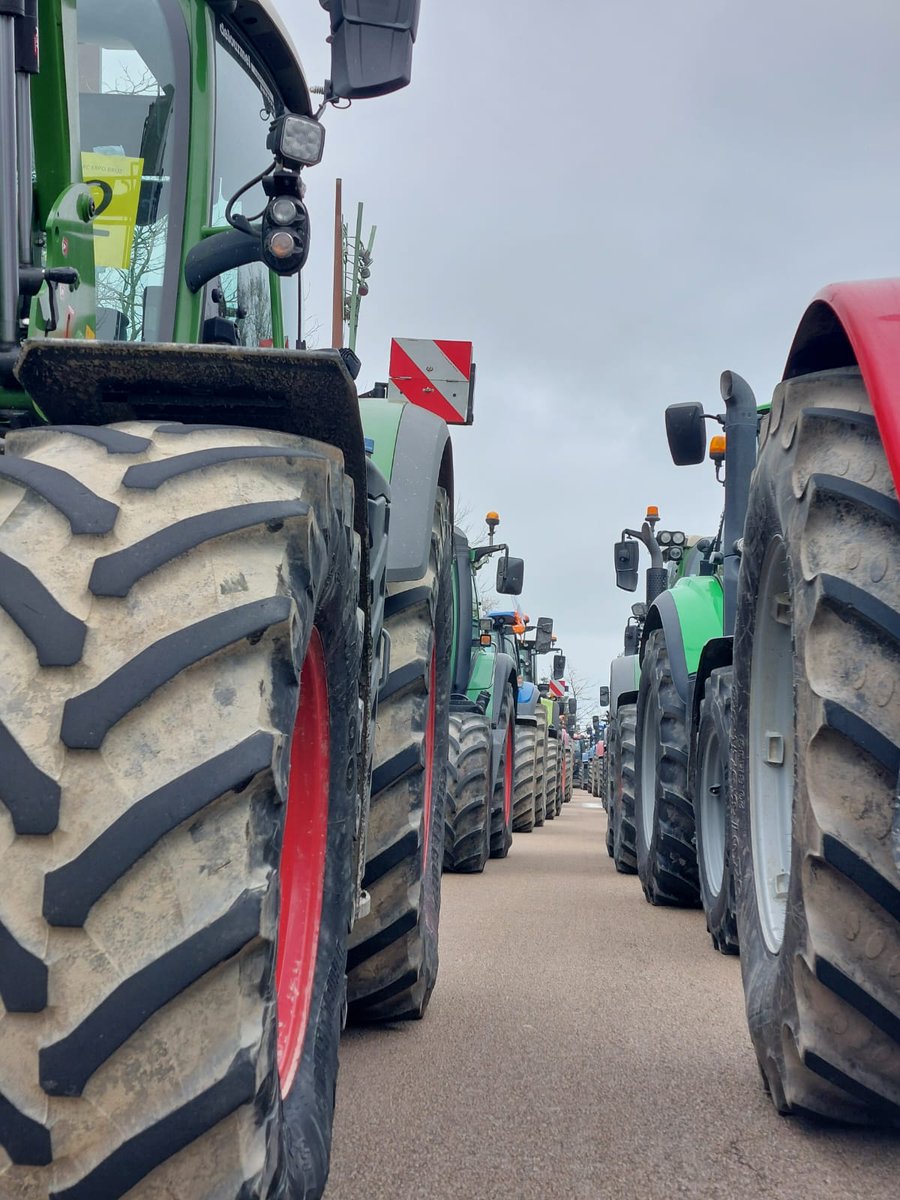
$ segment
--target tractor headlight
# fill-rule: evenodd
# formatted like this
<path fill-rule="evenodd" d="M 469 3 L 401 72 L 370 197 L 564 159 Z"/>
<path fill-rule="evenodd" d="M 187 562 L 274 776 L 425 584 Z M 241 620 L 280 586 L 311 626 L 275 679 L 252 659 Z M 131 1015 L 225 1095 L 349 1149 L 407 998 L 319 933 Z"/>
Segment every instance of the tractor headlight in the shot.
<path fill-rule="evenodd" d="M 325 128 L 312 117 L 304 117 L 289 113 L 278 118 L 272 123 L 267 140 L 267 146 L 277 158 L 295 169 L 305 166 L 313 166 L 320 162 L 323 154 L 325 135 Z"/>

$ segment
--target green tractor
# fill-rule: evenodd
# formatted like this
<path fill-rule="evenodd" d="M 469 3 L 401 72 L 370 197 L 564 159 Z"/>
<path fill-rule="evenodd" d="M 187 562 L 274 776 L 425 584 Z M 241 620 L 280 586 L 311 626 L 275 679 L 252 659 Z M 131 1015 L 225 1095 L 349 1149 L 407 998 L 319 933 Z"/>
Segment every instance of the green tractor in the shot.
<path fill-rule="evenodd" d="M 310 243 L 303 171 L 321 159 L 327 106 L 390 92 L 408 83 L 419 0 L 397 0 L 388 19 L 379 0 L 330 0 L 331 79 L 317 109 L 296 53 L 270 0 L 0 0 L 0 622 L 4 667 L 0 696 L 0 790 L 5 822 L 1 969 L 4 1192 L 25 1198 L 192 1196 L 319 1197 L 327 1178 L 339 1037 L 345 1013 L 364 1020 L 422 1016 L 436 978 L 452 640 L 452 454 L 445 416 L 467 422 L 467 385 L 437 416 L 433 399 L 358 398 L 352 353 L 301 349 L 299 275 Z"/>
<path fill-rule="evenodd" d="M 453 545 L 454 646 L 452 654 L 448 783 L 445 816 L 444 870 L 469 873 L 482 871 L 489 857 L 504 858 L 511 847 L 514 819 L 515 765 L 518 761 L 516 702 L 518 687 L 518 657 L 492 635 L 493 621 L 483 617 L 475 579 L 478 571 L 494 554 L 503 554 L 497 565 L 496 589 L 499 594 L 520 595 L 523 585 L 524 561 L 510 556 L 507 545 L 494 542 L 494 532 L 500 520 L 494 512 L 486 517 L 489 530 L 489 544 L 472 547 L 462 529 L 454 528 Z"/>
<path fill-rule="evenodd" d="M 635 603 L 625 629 L 623 653 L 611 663 L 609 692 L 610 714 L 607 732 L 606 803 L 608 816 L 607 847 L 618 872 L 639 874 L 646 893 L 653 903 L 664 903 L 649 868 L 641 869 L 641 862 L 649 862 L 651 834 L 639 805 L 637 783 L 640 757 L 644 747 L 638 732 L 638 716 L 645 668 L 645 648 L 674 602 L 675 610 L 693 617 L 699 607 L 695 600 L 695 583 L 712 545 L 712 539 L 688 538 L 682 531 L 658 530 L 659 514 L 656 506 L 650 506 L 640 529 L 625 529 L 614 550 L 617 586 L 633 592 L 638 584 L 641 544 L 649 552 L 650 564 L 645 573 L 646 600 Z M 660 730 L 670 737 L 672 727 L 671 698 L 667 696 L 657 704 L 656 720 Z M 677 850 L 670 835 L 659 852 L 670 850 L 679 862 L 692 846 L 693 830 L 679 829 L 683 839 Z M 668 800 L 678 808 L 680 793 L 666 792 Z M 677 784 L 677 765 L 666 769 Z M 646 664 L 647 672 L 656 671 L 655 662 Z"/>

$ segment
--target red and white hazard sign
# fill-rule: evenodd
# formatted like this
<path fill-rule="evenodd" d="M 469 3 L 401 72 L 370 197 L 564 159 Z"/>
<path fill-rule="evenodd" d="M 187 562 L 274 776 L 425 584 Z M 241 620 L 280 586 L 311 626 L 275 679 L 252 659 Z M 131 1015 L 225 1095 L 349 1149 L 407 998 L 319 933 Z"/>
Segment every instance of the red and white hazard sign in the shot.
<path fill-rule="evenodd" d="M 391 341 L 389 374 L 391 385 L 409 401 L 434 413 L 450 424 L 470 424 L 472 419 L 472 400 L 475 373 L 471 342 L 425 339 L 408 339 L 398 338 Z"/>
<path fill-rule="evenodd" d="M 549 689 L 551 694 L 556 698 L 563 698 L 565 694 L 565 686 L 564 681 L 551 679 L 549 682 Z"/>

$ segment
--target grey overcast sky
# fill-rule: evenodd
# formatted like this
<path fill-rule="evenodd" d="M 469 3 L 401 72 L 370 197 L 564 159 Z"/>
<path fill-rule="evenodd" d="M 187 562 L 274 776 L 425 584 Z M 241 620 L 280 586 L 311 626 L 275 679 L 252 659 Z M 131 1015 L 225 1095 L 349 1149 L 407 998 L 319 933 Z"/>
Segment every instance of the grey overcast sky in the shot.
<path fill-rule="evenodd" d="M 474 427 L 454 431 L 458 502 L 477 515 L 498 508 L 505 540 L 526 559 L 525 607 L 531 616 L 552 615 L 571 667 L 582 677 L 605 683 L 632 598 L 614 588 L 611 547 L 622 527 L 638 521 L 647 503 L 659 504 L 663 527 L 710 533 L 718 522 L 720 495 L 710 466 L 675 469 L 668 458 L 662 415 L 667 403 L 698 399 L 715 409 L 720 371 L 729 367 L 746 376 L 761 399 L 770 396 L 804 307 L 827 281 L 896 274 L 900 204 L 900 4 L 892 0 L 495 0 L 423 0 L 412 86 L 396 95 L 327 114 L 326 158 L 307 178 L 314 233 L 307 314 L 321 323 L 316 344 L 330 342 L 329 251 L 334 177 L 343 177 L 345 214 L 361 199 L 378 229 L 370 296 L 363 302 L 359 342 L 364 384 L 385 377 L 391 336 L 472 339 L 478 366 Z M 293 0 L 281 7 L 313 83 L 328 74 L 327 17 L 314 0 Z"/>

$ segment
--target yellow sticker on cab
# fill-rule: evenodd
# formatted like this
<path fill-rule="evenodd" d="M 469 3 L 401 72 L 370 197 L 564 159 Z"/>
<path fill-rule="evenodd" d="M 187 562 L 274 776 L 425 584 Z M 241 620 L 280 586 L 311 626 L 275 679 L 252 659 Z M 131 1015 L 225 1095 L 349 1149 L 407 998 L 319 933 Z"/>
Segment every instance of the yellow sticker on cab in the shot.
<path fill-rule="evenodd" d="M 132 247 L 137 217 L 143 170 L 143 159 L 89 152 L 81 152 L 83 180 L 91 190 L 95 205 L 93 224 L 95 235 L 95 265 L 126 270 L 130 268 Z"/>

